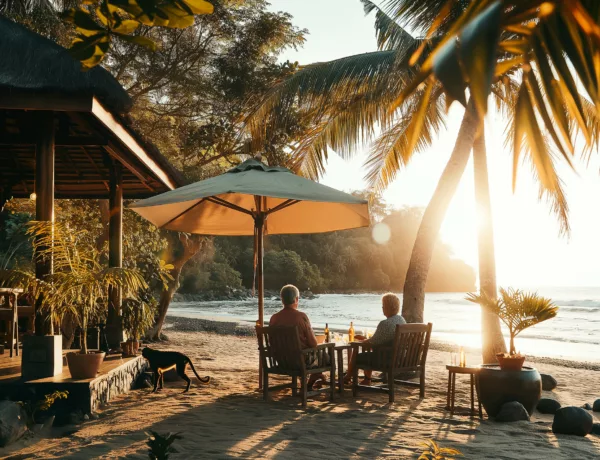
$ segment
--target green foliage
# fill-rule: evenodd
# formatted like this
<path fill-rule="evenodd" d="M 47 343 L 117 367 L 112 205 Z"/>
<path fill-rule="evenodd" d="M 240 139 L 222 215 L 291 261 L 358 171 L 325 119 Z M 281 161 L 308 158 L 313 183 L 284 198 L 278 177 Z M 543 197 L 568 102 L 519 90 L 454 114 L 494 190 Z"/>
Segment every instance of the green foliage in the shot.
<path fill-rule="evenodd" d="M 150 437 L 149 438 L 146 443 L 149 448 L 148 454 L 150 460 L 167 460 L 171 453 L 177 453 L 177 451 L 172 444 L 177 440 L 182 439 L 182 436 L 178 433 L 167 433 L 163 435 L 151 430 L 145 434 Z"/>
<path fill-rule="evenodd" d="M 412 247 L 421 217 L 421 210 L 413 208 L 392 211 L 388 210 L 380 203 L 374 206 L 380 210 L 382 222 L 390 227 L 391 239 L 385 244 L 377 244 L 371 236 L 372 229 L 368 228 L 314 235 L 271 235 L 265 238 L 265 255 L 264 262 L 265 284 L 266 289 L 279 290 L 283 284 L 293 283 L 303 290 L 310 288 L 313 292 L 336 291 L 371 291 L 402 290 Z M 209 279 L 213 264 L 226 265 L 236 279 L 240 278 L 244 286 L 250 288 L 253 282 L 254 271 L 253 240 L 247 237 L 215 237 L 214 242 L 214 254 L 207 253 L 204 260 L 193 262 L 184 268 L 181 293 L 196 293 L 203 290 L 226 291 L 227 285 L 233 287 L 232 281 L 211 283 Z M 431 274 L 428 279 L 427 291 L 469 291 L 475 287 L 475 275 L 472 267 L 454 258 L 450 248 L 438 242 L 433 257 Z"/>
<path fill-rule="evenodd" d="M 423 447 L 423 451 L 417 460 L 453 460 L 457 456 L 462 456 L 462 454 L 459 450 L 451 448 L 445 447 L 441 447 L 435 440 L 431 439 L 421 444 Z"/>
<path fill-rule="evenodd" d="M 69 392 L 67 391 L 59 391 L 57 390 L 52 393 L 44 395 L 44 399 L 34 402 L 29 401 L 25 402 L 18 402 L 24 409 L 27 415 L 27 426 L 31 429 L 36 423 L 35 416 L 38 411 L 47 411 L 54 404 L 56 400 L 61 399 L 67 399 Z"/>
<path fill-rule="evenodd" d="M 157 308 L 157 304 L 156 300 L 146 293 L 142 293 L 138 298 L 128 298 L 123 300 L 122 305 L 122 321 L 123 329 L 127 334 L 130 339 L 138 340 L 153 326 Z"/>
<path fill-rule="evenodd" d="M 32 218 L 31 214 L 27 213 L 3 213 L 0 218 L 1 219 L 0 230 L 0 269 L 5 269 L 14 267 L 31 258 L 31 247 L 29 239 L 26 233 L 27 229 L 27 224 Z"/>
<path fill-rule="evenodd" d="M 71 312 L 77 320 L 79 326 L 85 331 L 90 321 L 102 315 L 107 310 L 109 286 L 122 289 L 124 296 L 136 296 L 140 289 L 147 289 L 147 284 L 139 272 L 124 268 L 107 268 L 101 257 L 101 253 L 95 246 L 96 240 L 87 230 L 74 231 L 67 224 L 33 221 L 28 224 L 27 236 L 31 237 L 33 246 L 43 261 L 52 260 L 54 273 L 47 276 L 42 280 L 37 279 L 34 274 L 26 269 L 0 270 L 0 283 L 6 286 L 23 287 L 30 292 L 32 298 L 55 317 L 60 319 L 67 312 Z M 87 345 L 86 334 L 83 334 L 82 353 L 87 353 Z"/>
<path fill-rule="evenodd" d="M 516 354 L 514 343 L 515 337 L 524 330 L 539 323 L 555 317 L 558 311 L 558 307 L 553 304 L 552 300 L 538 295 L 537 293 L 529 293 L 521 290 L 510 288 L 507 290 L 500 287 L 500 297 L 496 299 L 491 298 L 484 294 L 478 295 L 471 293 L 467 295 L 466 299 L 474 303 L 480 304 L 482 308 L 499 317 L 501 321 L 505 323 L 509 330 L 510 336 L 510 355 Z"/>
<path fill-rule="evenodd" d="M 186 28 L 194 24 L 194 15 L 209 14 L 213 12 L 213 5 L 205 0 L 153 0 L 149 1 L 125 0 L 88 0 L 64 12 L 63 17 L 74 25 L 76 34 L 71 46 L 71 54 L 82 63 L 84 67 L 92 68 L 103 60 L 111 45 L 111 41 L 115 38 L 156 51 L 157 43 L 143 34 L 134 34 L 142 26 L 158 26 L 181 29 Z"/>

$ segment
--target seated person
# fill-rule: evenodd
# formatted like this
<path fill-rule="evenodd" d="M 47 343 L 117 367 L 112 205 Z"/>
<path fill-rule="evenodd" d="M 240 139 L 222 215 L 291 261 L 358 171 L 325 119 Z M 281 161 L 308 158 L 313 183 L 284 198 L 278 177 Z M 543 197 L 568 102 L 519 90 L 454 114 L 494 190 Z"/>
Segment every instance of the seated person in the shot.
<path fill-rule="evenodd" d="M 286 285 L 281 289 L 280 293 L 283 309 L 273 315 L 269 321 L 269 326 L 297 326 L 302 349 L 313 348 L 317 348 L 317 340 L 312 328 L 310 321 L 305 313 L 298 311 L 299 297 L 299 289 L 293 285 Z M 308 388 L 312 388 L 314 383 L 320 380 L 326 382 L 325 376 L 321 373 L 319 374 L 311 374 L 308 384 Z M 310 367 L 312 363 L 307 363 L 307 367 Z"/>
<path fill-rule="evenodd" d="M 382 310 L 387 319 L 383 320 L 379 323 L 373 336 L 369 339 L 362 342 L 364 345 L 373 347 L 380 346 L 387 346 L 392 345 L 395 337 L 395 333 L 396 325 L 403 324 L 407 324 L 403 317 L 399 315 L 400 303 L 399 297 L 392 293 L 388 293 L 382 296 Z M 373 356 L 372 351 L 360 353 L 356 357 L 356 363 L 361 364 L 370 364 Z M 355 363 L 353 355 L 351 356 L 347 374 L 344 380 L 345 384 L 350 382 Z M 360 383 L 366 385 L 370 385 L 372 371 L 365 369 L 365 379 Z"/>

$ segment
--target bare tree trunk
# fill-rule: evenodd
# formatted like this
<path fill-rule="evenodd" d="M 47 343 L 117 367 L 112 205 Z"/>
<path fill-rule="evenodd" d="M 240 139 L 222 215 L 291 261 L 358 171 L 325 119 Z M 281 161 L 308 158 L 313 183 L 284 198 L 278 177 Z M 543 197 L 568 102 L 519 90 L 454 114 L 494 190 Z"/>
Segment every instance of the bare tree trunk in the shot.
<path fill-rule="evenodd" d="M 480 293 L 494 299 L 497 297 L 496 270 L 492 213 L 488 178 L 487 157 L 483 128 L 481 133 L 475 140 L 473 148 L 474 168 L 474 185 L 478 217 L 479 217 L 478 236 L 479 273 Z M 482 307 L 482 357 L 484 363 L 496 363 L 496 353 L 506 352 L 506 344 L 502 335 L 499 318 L 495 315 L 488 313 Z"/>
<path fill-rule="evenodd" d="M 424 213 L 413 248 L 404 286 L 402 316 L 410 323 L 418 323 L 423 322 L 425 288 L 433 252 L 440 228 L 451 200 L 454 195 L 467 164 L 476 134 L 479 128 L 479 118 L 471 102 L 465 112 L 452 154 L 441 176 L 433 196 Z"/>
<path fill-rule="evenodd" d="M 173 297 L 179 286 L 181 272 L 186 263 L 201 251 L 205 246 L 208 241 L 206 237 L 202 237 L 198 235 L 190 235 L 183 233 L 179 233 L 177 238 L 169 237 L 169 251 L 173 255 L 173 260 L 169 261 L 174 267 L 171 273 L 173 279 L 169 281 L 167 286 L 163 290 L 160 297 L 157 314 L 154 327 L 148 332 L 147 337 L 153 340 L 160 340 L 160 336 L 167 314 L 168 309 Z M 182 250 L 176 257 L 175 255 L 178 251 L 175 245 L 181 244 Z"/>

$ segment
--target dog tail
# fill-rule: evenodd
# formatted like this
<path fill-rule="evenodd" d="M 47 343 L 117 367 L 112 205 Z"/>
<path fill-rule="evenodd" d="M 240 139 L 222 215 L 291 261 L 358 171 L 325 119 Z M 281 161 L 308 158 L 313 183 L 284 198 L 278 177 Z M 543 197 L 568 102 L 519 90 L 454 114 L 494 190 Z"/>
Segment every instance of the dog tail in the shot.
<path fill-rule="evenodd" d="M 191 359 L 188 358 L 188 361 L 192 370 L 198 379 L 201 383 L 208 384 L 210 381 L 210 376 L 205 376 L 204 378 L 200 377 L 195 369 Z"/>

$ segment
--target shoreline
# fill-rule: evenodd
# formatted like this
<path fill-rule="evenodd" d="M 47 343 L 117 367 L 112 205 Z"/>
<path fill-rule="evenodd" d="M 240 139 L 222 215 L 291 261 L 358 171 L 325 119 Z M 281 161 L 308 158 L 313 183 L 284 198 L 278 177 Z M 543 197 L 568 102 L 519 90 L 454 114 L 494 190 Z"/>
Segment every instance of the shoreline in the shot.
<path fill-rule="evenodd" d="M 253 322 L 233 318 L 228 319 L 197 315 L 192 316 L 172 315 L 167 314 L 163 331 L 168 337 L 169 331 L 184 332 L 205 332 L 214 333 L 222 335 L 230 335 L 246 337 L 250 337 L 255 336 L 254 326 Z M 600 371 L 600 363 L 585 361 L 570 360 L 561 358 L 527 355 L 527 362 L 531 363 L 548 364 L 566 368 L 596 371 Z M 447 352 L 456 351 L 456 345 L 446 342 L 435 340 L 431 340 L 430 349 L 442 352 Z M 466 352 L 472 354 L 479 354 L 481 349 L 473 347 L 465 347 Z M 335 332 L 344 332 L 344 331 L 331 328 Z"/>

